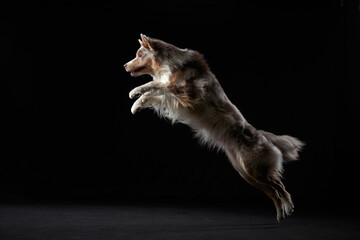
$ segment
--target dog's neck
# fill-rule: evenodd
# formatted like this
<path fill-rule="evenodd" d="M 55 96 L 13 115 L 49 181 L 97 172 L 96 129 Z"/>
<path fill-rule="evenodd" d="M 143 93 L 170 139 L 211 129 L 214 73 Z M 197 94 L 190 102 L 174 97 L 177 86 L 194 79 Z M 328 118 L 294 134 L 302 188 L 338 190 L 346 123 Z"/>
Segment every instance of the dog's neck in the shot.
<path fill-rule="evenodd" d="M 161 66 L 158 71 L 153 75 L 152 76 L 154 81 L 164 82 L 163 83 L 169 82 L 170 78 L 172 74 L 172 73 L 169 67 L 167 66 Z"/>

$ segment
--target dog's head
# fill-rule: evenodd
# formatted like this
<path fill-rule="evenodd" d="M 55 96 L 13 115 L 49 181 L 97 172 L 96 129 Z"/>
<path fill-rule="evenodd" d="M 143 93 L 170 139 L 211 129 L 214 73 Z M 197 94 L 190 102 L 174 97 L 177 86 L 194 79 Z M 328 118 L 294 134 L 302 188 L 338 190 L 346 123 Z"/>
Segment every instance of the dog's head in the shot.
<path fill-rule="evenodd" d="M 161 69 L 166 68 L 172 70 L 180 68 L 191 58 L 193 51 L 186 49 L 181 49 L 173 45 L 158 39 L 153 38 L 140 34 L 141 40 L 139 38 L 140 47 L 137 52 L 135 58 L 124 65 L 126 71 L 131 73 L 132 76 L 138 76 L 146 74 L 152 75 L 156 75 Z"/>
<path fill-rule="evenodd" d="M 158 67 L 158 64 L 155 58 L 155 54 L 156 52 L 153 46 L 153 39 L 150 38 L 142 34 L 140 34 L 141 40 L 139 38 L 140 47 L 136 53 L 136 57 L 135 58 L 124 65 L 126 71 L 131 73 L 130 74 L 135 77 L 146 74 L 154 75 L 155 72 Z"/>

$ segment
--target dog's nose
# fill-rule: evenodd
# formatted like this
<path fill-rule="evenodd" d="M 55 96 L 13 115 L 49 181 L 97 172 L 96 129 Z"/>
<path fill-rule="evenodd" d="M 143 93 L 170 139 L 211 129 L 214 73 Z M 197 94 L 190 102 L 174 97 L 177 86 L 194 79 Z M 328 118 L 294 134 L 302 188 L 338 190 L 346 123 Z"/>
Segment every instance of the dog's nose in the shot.
<path fill-rule="evenodd" d="M 127 72 L 127 64 L 128 63 L 124 64 L 124 67 Z"/>

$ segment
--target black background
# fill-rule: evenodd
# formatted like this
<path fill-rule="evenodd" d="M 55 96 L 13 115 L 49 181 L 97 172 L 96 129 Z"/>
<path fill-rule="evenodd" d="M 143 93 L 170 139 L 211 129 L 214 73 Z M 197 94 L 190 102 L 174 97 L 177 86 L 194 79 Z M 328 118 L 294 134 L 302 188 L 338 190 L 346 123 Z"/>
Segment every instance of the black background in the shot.
<path fill-rule="evenodd" d="M 95 1 L 34 1 L 2 3 L 1 40 L 1 76 L 5 98 L 3 112 L 4 148 L 0 171 L 1 201 L 9 202 L 38 201 L 82 201 L 86 202 L 153 201 L 257 201 L 272 205 L 266 196 L 246 183 L 231 166 L 223 153 L 200 146 L 188 127 L 180 124 L 173 125 L 147 110 L 132 116 L 130 110 L 133 100 L 128 99 L 128 92 L 133 88 L 150 80 L 146 75 L 135 79 L 123 70 L 123 64 L 132 59 L 139 45 L 137 40 L 141 33 L 170 42 L 179 47 L 198 50 L 205 55 L 211 68 L 231 100 L 253 126 L 278 134 L 289 134 L 307 142 L 300 161 L 285 166 L 284 182 L 296 203 L 327 202 L 342 204 L 357 201 L 359 165 L 359 92 L 360 88 L 359 57 L 359 1 L 288 1 L 278 2 L 240 1 Z"/>

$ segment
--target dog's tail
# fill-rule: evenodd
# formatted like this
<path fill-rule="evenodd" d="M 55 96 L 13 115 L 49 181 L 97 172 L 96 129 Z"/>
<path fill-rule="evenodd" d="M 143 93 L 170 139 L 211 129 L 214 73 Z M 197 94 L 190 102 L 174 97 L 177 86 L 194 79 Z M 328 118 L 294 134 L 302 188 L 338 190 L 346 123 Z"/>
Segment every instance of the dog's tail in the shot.
<path fill-rule="evenodd" d="M 299 152 L 305 144 L 305 143 L 301 141 L 296 138 L 286 135 L 277 136 L 277 135 L 264 131 L 260 130 L 264 136 L 267 140 L 272 142 L 275 146 L 279 148 L 283 155 L 283 159 L 286 161 L 293 161 L 298 160 L 299 154 Z"/>

